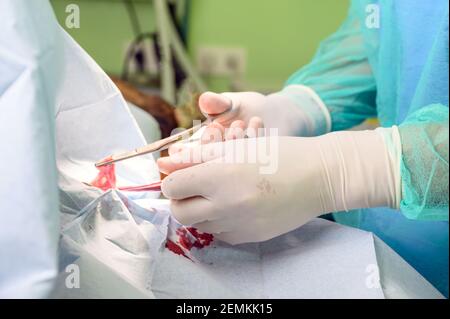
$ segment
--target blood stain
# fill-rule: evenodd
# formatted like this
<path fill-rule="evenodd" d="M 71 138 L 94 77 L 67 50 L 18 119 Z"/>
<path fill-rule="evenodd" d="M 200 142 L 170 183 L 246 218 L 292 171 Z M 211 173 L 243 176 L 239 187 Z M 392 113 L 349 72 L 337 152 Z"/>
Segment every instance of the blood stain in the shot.
<path fill-rule="evenodd" d="M 167 240 L 166 243 L 166 248 L 167 248 L 174 253 L 178 255 L 181 255 L 189 259 L 190 259 L 184 252 L 182 248 L 172 241 L 171 240 Z"/>
<path fill-rule="evenodd" d="M 166 242 L 166 247 L 174 253 L 180 255 L 182 255 L 187 258 L 191 259 L 185 254 L 184 249 L 190 252 L 192 248 L 202 249 L 205 247 L 210 245 L 214 238 L 213 234 L 199 232 L 196 228 L 190 227 L 181 227 L 176 230 L 176 234 L 178 235 L 178 241 L 174 242 L 168 239 Z"/>

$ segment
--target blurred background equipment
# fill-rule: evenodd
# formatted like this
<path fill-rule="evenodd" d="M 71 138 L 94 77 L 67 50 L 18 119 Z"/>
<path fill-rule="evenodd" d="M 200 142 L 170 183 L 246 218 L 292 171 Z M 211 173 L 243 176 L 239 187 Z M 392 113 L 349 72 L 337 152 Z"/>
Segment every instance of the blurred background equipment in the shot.
<path fill-rule="evenodd" d="M 176 91 L 182 86 L 184 81 L 192 81 L 196 90 L 201 92 L 206 90 L 206 86 L 191 63 L 185 49 L 185 36 L 179 23 L 186 17 L 185 10 L 185 2 L 180 0 L 168 2 L 167 0 L 153 0 L 154 19 L 156 23 L 156 31 L 149 33 L 143 33 L 140 24 L 139 20 L 133 0 L 123 0 L 126 7 L 134 34 L 134 38 L 127 50 L 125 57 L 122 75 L 122 79 L 129 80 L 129 76 L 135 76 L 136 80 L 144 84 L 152 78 L 147 79 L 148 75 L 151 75 L 151 62 L 156 59 L 157 73 L 162 96 L 170 103 L 177 102 Z M 135 68 L 135 72 L 130 74 L 129 66 L 134 62 Z M 146 44 L 146 40 L 150 40 L 152 45 Z M 149 70 L 150 74 L 145 71 Z"/>
<path fill-rule="evenodd" d="M 209 90 L 216 91 L 232 91 L 233 81 L 230 70 L 224 75 L 220 75 L 224 58 L 231 56 L 231 61 L 224 64 L 240 68 L 240 57 L 244 57 L 243 70 L 240 76 L 240 90 L 253 90 L 261 92 L 277 92 L 292 72 L 310 61 L 320 41 L 337 29 L 346 16 L 349 1 L 323 0 L 319 1 L 307 0 L 175 0 L 166 2 L 166 11 L 178 33 L 190 60 L 194 62 Z M 155 0 L 50 0 L 59 22 L 109 74 L 119 76 L 123 73 L 125 55 L 133 40 L 137 39 L 138 34 L 154 34 L 158 28 Z M 158 77 L 158 66 L 155 40 L 148 36 L 141 42 L 148 63 L 145 67 L 148 73 Z M 67 14 L 65 10 L 68 4 L 77 4 L 80 9 L 80 28 L 70 29 L 64 25 Z M 132 2 L 135 14 L 128 6 Z M 211 66 L 209 71 L 205 70 L 205 64 Z M 134 72 L 134 66 L 130 66 L 130 71 Z"/>
<path fill-rule="evenodd" d="M 252 90 L 267 93 L 279 90 L 292 71 L 309 62 L 321 40 L 334 31 L 345 17 L 349 1 L 272 0 L 50 0 L 58 20 L 63 27 L 94 59 L 113 79 L 129 103 L 131 109 L 148 142 L 167 136 L 174 127 L 190 128 L 193 119 L 204 119 L 197 104 L 199 94 L 207 89 L 213 91 L 247 91 Z M 78 5 L 80 15 L 79 29 L 66 24 L 67 13 L 66 8 L 70 5 Z"/>

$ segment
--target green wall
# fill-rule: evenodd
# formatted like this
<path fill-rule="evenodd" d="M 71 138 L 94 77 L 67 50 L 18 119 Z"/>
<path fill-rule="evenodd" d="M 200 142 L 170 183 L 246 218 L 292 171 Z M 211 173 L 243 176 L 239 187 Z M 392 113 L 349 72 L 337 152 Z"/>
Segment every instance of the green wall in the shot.
<path fill-rule="evenodd" d="M 131 24 L 126 9 L 124 2 L 120 0 L 51 0 L 55 14 L 59 22 L 86 51 L 96 60 L 98 64 L 108 72 L 115 74 L 121 74 L 123 57 L 127 44 L 134 38 Z M 135 5 L 143 31 L 153 31 L 155 24 L 153 10 L 151 5 L 151 1 L 135 1 Z M 66 6 L 73 3 L 78 5 L 80 9 L 80 29 L 67 29 L 65 26 L 65 21 L 67 14 L 65 11 Z"/>
<path fill-rule="evenodd" d="M 198 46 L 241 46 L 247 49 L 247 70 L 243 77 L 244 88 L 260 90 L 277 90 L 290 74 L 309 61 L 320 41 L 335 30 L 344 19 L 348 5 L 348 0 L 191 0 L 188 30 L 189 54 L 194 55 Z M 125 6 L 121 0 L 52 0 L 56 15 L 62 25 L 66 17 L 65 8 L 68 3 L 75 3 L 80 6 L 81 16 L 81 28 L 68 31 L 108 73 L 120 73 L 125 44 L 132 39 L 132 31 Z M 154 29 L 154 19 L 151 1 L 140 0 L 135 2 L 141 23 L 146 32 Z M 219 78 L 207 78 L 210 89 L 220 91 L 229 89 L 229 80 Z"/>
<path fill-rule="evenodd" d="M 288 76 L 311 59 L 320 41 L 335 30 L 345 18 L 348 4 L 347 0 L 193 0 L 190 21 L 190 51 L 195 53 L 195 48 L 202 45 L 244 46 L 247 50 L 247 72 L 244 80 L 250 87 L 276 89 L 282 85 Z M 216 81 L 215 83 L 223 85 L 223 81 Z"/>

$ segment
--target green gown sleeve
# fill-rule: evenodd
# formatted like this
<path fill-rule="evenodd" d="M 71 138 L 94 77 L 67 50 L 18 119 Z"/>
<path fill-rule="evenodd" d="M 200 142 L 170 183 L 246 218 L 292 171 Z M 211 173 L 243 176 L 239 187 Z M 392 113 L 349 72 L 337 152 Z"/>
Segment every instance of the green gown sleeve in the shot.
<path fill-rule="evenodd" d="M 350 8 L 348 15 L 341 27 L 333 34 L 322 42 L 312 61 L 291 76 L 287 81 L 286 86 L 297 84 L 305 85 L 311 88 L 317 93 L 329 110 L 331 118 L 333 131 L 348 129 L 362 122 L 368 118 L 376 116 L 376 84 L 366 53 L 359 15 L 357 13 L 357 7 L 355 2 Z"/>
<path fill-rule="evenodd" d="M 449 214 L 449 112 L 448 107 L 441 104 L 432 104 L 418 110 L 408 116 L 399 127 L 402 149 L 401 167 L 402 197 L 400 208 L 404 215 L 410 219 L 427 220 L 448 220 Z"/>

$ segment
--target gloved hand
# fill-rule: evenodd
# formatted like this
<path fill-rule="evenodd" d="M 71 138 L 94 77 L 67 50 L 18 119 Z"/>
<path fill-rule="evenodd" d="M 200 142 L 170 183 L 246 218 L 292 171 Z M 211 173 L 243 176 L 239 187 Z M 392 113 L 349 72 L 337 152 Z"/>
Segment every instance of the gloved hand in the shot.
<path fill-rule="evenodd" d="M 280 92 L 272 94 L 266 96 L 255 92 L 227 93 L 218 94 L 210 92 L 203 93 L 199 99 L 199 105 L 202 112 L 207 116 L 213 116 L 230 111 L 219 118 L 202 134 L 203 143 L 240 138 L 245 136 L 252 137 L 258 136 L 258 129 L 263 127 L 270 128 L 277 128 L 279 136 L 310 136 L 319 135 L 330 131 L 330 120 L 328 112 L 320 98 L 310 88 L 300 85 L 291 85 Z"/>
<path fill-rule="evenodd" d="M 374 131 L 352 131 L 336 132 L 313 138 L 281 137 L 242 139 L 197 146 L 157 160 L 161 171 L 171 174 L 163 180 L 162 189 L 165 196 L 171 200 L 171 209 L 174 216 L 182 224 L 191 225 L 201 231 L 211 233 L 219 239 L 231 244 L 264 241 L 297 228 L 311 219 L 324 213 L 369 207 L 388 206 L 397 208 L 400 200 L 400 185 L 399 168 L 401 147 L 397 127 L 387 129 L 378 129 Z M 265 153 L 267 157 L 261 156 L 267 148 L 271 153 Z"/>

